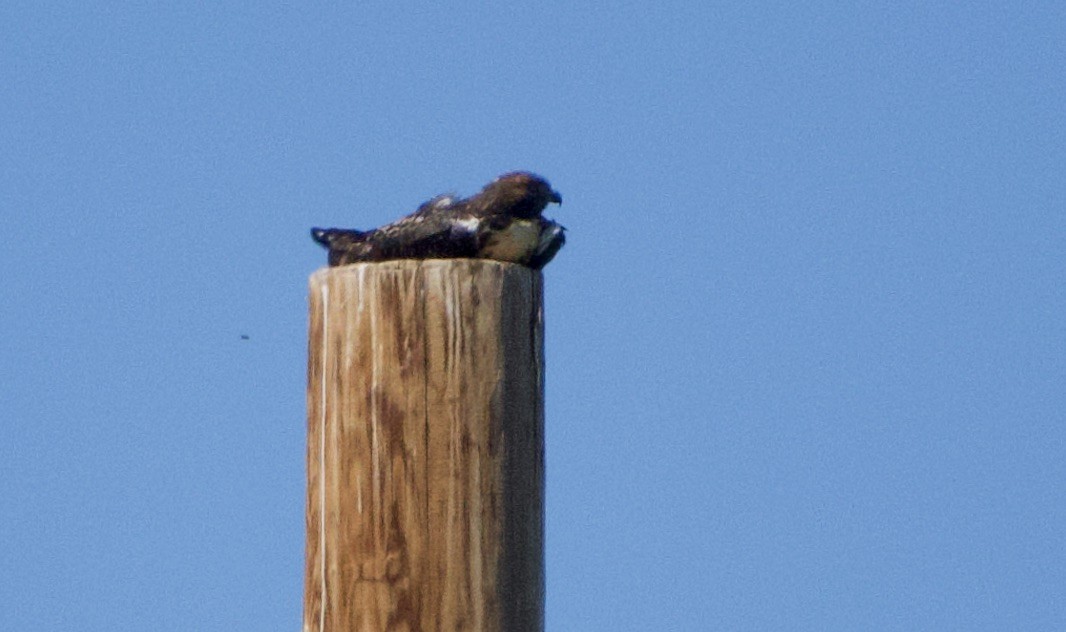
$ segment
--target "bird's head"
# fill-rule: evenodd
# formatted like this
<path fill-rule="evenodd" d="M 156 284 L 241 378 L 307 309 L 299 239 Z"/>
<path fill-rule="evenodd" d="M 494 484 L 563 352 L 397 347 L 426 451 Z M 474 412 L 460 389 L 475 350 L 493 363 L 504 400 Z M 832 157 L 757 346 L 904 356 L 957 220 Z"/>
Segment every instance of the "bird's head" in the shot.
<path fill-rule="evenodd" d="M 552 188 L 546 180 L 535 174 L 527 172 L 511 172 L 499 177 L 484 188 L 479 197 L 485 211 L 493 213 L 504 213 L 521 218 L 533 218 L 538 216 L 549 203 L 562 204 L 562 196 Z"/>

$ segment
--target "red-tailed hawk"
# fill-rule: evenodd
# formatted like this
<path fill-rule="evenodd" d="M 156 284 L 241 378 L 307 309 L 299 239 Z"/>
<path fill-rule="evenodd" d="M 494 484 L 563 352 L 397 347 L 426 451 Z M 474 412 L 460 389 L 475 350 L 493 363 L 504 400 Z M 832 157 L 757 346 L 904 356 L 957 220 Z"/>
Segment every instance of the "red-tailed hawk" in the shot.
<path fill-rule="evenodd" d="M 501 176 L 486 186 L 476 195 L 461 200 L 447 195 L 437 196 L 423 204 L 413 213 L 397 221 L 369 231 L 312 228 L 312 238 L 329 250 L 329 265 L 336 266 L 354 263 L 409 258 L 483 258 L 516 263 L 539 269 L 549 262 L 565 242 L 564 227 L 540 215 L 549 203 L 562 204 L 562 197 L 542 178 L 529 172 L 513 172 Z"/>

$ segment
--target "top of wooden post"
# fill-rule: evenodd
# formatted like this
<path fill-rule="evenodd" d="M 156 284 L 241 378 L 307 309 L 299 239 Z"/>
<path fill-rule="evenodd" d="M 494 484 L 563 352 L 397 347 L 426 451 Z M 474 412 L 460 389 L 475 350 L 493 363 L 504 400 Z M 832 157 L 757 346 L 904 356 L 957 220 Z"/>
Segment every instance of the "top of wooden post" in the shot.
<path fill-rule="evenodd" d="M 519 274 L 523 272 L 533 275 L 539 275 L 540 271 L 519 264 L 491 259 L 473 258 L 447 258 L 445 259 L 398 259 L 374 262 L 356 263 L 339 266 L 324 266 L 314 271 L 310 276 L 313 284 L 315 279 L 333 273 L 357 273 L 361 270 L 373 269 L 383 271 L 399 271 L 425 269 L 450 269 L 463 272 L 467 271 L 474 272 L 490 269 L 509 274 Z"/>

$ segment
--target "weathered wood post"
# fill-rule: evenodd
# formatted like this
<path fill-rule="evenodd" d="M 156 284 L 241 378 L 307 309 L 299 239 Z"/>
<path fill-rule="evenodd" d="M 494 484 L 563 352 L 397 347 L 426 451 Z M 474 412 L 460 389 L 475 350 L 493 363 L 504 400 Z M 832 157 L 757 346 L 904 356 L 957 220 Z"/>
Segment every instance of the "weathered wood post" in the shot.
<path fill-rule="evenodd" d="M 318 270 L 310 278 L 308 409 L 308 484 L 304 632 L 423 630 L 525 631 L 543 629 L 544 585 L 543 550 L 543 421 L 542 274 L 519 265 L 483 260 L 457 259 L 358 264 Z"/>

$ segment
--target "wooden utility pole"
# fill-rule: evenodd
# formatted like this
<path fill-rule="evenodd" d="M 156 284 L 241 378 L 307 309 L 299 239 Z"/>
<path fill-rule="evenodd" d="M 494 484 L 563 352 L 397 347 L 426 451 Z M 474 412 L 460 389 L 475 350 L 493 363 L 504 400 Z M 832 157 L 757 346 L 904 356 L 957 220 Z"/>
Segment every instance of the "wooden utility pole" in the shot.
<path fill-rule="evenodd" d="M 304 632 L 351 632 L 397 630 L 514 632 L 543 630 L 544 586 L 543 545 L 543 347 L 541 274 L 521 266 L 484 260 L 457 259 L 359 264 L 318 270 L 310 278 L 308 410 L 308 486 Z"/>

